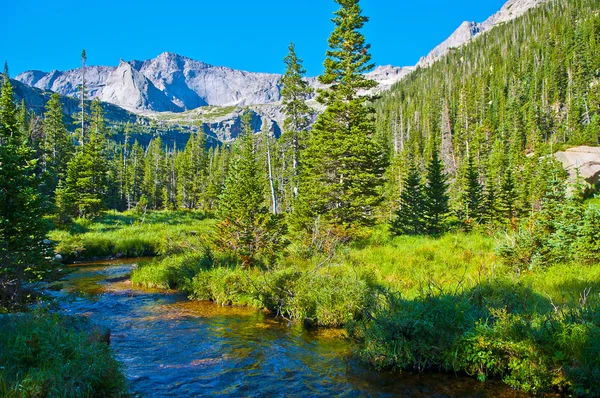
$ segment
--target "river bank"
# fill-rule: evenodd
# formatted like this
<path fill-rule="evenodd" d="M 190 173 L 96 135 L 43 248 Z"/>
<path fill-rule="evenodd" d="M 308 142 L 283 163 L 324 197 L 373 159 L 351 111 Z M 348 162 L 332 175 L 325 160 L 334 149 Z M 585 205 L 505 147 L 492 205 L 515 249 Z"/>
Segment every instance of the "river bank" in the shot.
<path fill-rule="evenodd" d="M 127 378 L 131 393 L 147 397 L 206 396 L 217 394 L 224 396 L 256 395 L 367 396 L 448 397 L 525 397 L 497 382 L 481 383 L 469 378 L 440 374 L 416 374 L 374 371 L 353 356 L 353 349 L 343 330 L 329 329 L 307 329 L 296 323 L 291 323 L 248 307 L 222 306 L 207 301 L 190 301 L 183 295 L 170 291 L 136 288 L 128 281 L 127 276 L 137 261 L 123 260 L 96 264 L 79 264 L 64 283 L 64 289 L 78 298 L 62 306 L 63 311 L 72 314 L 87 314 L 110 327 L 113 332 L 111 344 Z"/>
<path fill-rule="evenodd" d="M 468 234 L 456 232 L 439 237 L 389 237 L 385 231 L 374 229 L 366 240 L 340 246 L 332 253 L 308 255 L 292 245 L 274 266 L 267 268 L 245 268 L 237 266 L 236 261 L 210 248 L 211 220 L 198 219 L 193 223 L 178 221 L 178 213 L 169 218 L 160 212 L 147 218 L 168 219 L 171 224 L 149 223 L 143 227 L 156 233 L 174 228 L 180 232 L 162 235 L 162 256 L 134 269 L 131 280 L 134 286 L 176 290 L 193 299 L 208 300 L 220 305 L 244 306 L 267 310 L 271 315 L 309 326 L 345 328 L 356 345 L 352 356 L 384 372 L 395 369 L 414 372 L 439 371 L 471 375 L 477 380 L 501 379 L 511 387 L 533 393 L 564 391 L 586 396 L 598 390 L 598 342 L 600 297 L 596 293 L 600 287 L 600 270 L 597 266 L 566 263 L 538 269 L 520 269 L 507 264 L 495 253 L 500 237 L 476 232 Z M 116 236 L 134 236 L 139 225 L 135 222 L 115 228 L 104 247 L 117 248 Z M 94 227 L 80 235 L 83 241 L 101 239 L 103 232 Z"/>

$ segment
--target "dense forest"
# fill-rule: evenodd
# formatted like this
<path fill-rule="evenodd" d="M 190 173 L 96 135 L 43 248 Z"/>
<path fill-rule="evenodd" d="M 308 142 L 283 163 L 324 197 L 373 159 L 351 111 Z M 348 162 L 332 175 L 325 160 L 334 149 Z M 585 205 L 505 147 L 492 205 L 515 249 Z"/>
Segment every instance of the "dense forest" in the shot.
<path fill-rule="evenodd" d="M 306 104 L 312 93 L 292 43 L 286 60 L 281 103 L 287 116 L 282 136 L 276 140 L 267 120 L 259 131 L 253 130 L 250 112 L 244 116 L 242 130 L 235 143 L 209 146 L 205 134 L 193 133 L 184 148 L 170 147 L 156 137 L 145 148 L 126 134 L 123 144 L 112 139 L 99 101 L 86 102 L 86 84 L 80 86 L 81 112 L 74 118 L 65 117 L 59 95 L 54 93 L 40 118 L 29 111 L 25 103 L 15 104 L 6 65 L 0 99 L 0 167 L 1 237 L 0 309 L 15 311 L 32 301 L 35 283 L 56 277 L 58 264 L 52 259 L 53 243 L 43 243 L 52 229 L 61 256 L 75 258 L 83 253 L 115 256 L 115 244 L 103 251 L 84 244 L 76 229 L 120 211 L 144 222 L 160 210 L 181 218 L 181 209 L 215 221 L 201 238 L 192 230 L 176 244 L 172 240 L 139 250 L 120 249 L 118 253 L 164 255 L 160 260 L 133 273 L 132 282 L 149 287 L 178 288 L 194 298 L 266 308 L 277 315 L 314 326 L 347 326 L 365 361 L 379 368 L 456 371 L 484 379 L 496 375 L 513 387 L 532 392 L 560 389 L 584 396 L 600 395 L 598 343 L 600 305 L 585 286 L 573 285 L 572 300 L 556 304 L 531 285 L 549 286 L 553 267 L 572 267 L 562 278 L 581 274 L 593 281 L 600 258 L 600 211 L 591 203 L 598 188 L 581 181 L 569 185 L 566 172 L 552 154 L 570 146 L 600 144 L 600 2 L 596 0 L 552 1 L 481 35 L 427 68 L 418 69 L 379 97 L 362 94 L 377 85 L 363 75 L 374 68 L 365 38 L 360 32 L 368 18 L 362 15 L 358 0 L 339 0 L 322 74 L 317 99 L 325 108 L 319 115 Z M 398 253 L 417 256 L 406 281 L 371 264 L 377 250 L 405 265 Z M 481 257 L 474 250 L 492 237 L 498 242 Z M 449 278 L 453 257 L 451 245 L 462 255 Z"/>

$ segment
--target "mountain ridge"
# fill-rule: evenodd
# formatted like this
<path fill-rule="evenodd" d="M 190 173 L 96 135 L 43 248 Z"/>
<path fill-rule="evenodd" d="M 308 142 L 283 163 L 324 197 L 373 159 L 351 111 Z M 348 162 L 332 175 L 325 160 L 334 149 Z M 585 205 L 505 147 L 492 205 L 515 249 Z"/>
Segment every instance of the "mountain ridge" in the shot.
<path fill-rule="evenodd" d="M 97 98 L 135 113 L 162 112 L 180 112 L 192 110 L 204 106 L 242 106 L 278 103 L 281 99 L 281 74 L 251 72 L 213 65 L 170 52 L 163 52 L 153 59 L 121 61 L 118 66 L 88 66 L 85 70 L 86 83 L 89 99 Z M 464 21 L 452 35 L 433 49 L 414 66 L 398 67 L 388 65 L 380 66 L 366 75 L 381 84 L 374 92 L 384 91 L 419 67 L 427 67 L 443 57 L 453 48 L 461 46 L 497 25 L 511 20 L 523 14 L 528 10 L 550 0 L 508 0 L 499 11 L 481 23 Z M 17 76 L 16 80 L 36 88 L 53 91 L 66 96 L 77 97 L 81 76 L 81 68 L 64 71 L 54 70 L 46 73 L 38 70 L 25 71 Z M 322 88 L 316 77 L 310 77 L 306 79 L 313 88 Z"/>

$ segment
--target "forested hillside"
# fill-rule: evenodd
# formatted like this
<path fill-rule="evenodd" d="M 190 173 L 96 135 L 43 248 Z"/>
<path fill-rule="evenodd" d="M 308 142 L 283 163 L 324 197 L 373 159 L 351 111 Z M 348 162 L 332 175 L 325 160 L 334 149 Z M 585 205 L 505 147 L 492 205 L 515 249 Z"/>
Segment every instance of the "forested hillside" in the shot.
<path fill-rule="evenodd" d="M 596 144 L 600 142 L 600 2 L 593 0 L 557 1 L 536 8 L 517 19 L 495 28 L 466 45 L 456 49 L 430 67 L 416 70 L 376 102 L 380 138 L 388 149 L 393 166 L 388 173 L 389 178 L 387 194 L 388 208 L 394 209 L 402 188 L 401 177 L 408 168 L 409 159 L 414 158 L 419 169 L 423 170 L 434 148 L 438 148 L 452 183 L 452 207 L 458 211 L 464 208 L 460 192 L 465 188 L 469 157 L 473 161 L 479 182 L 486 187 L 490 200 L 482 211 L 490 213 L 501 199 L 501 186 L 514 185 L 515 194 L 506 197 L 520 214 L 531 208 L 541 195 L 536 177 L 540 169 L 539 158 L 566 145 Z"/>

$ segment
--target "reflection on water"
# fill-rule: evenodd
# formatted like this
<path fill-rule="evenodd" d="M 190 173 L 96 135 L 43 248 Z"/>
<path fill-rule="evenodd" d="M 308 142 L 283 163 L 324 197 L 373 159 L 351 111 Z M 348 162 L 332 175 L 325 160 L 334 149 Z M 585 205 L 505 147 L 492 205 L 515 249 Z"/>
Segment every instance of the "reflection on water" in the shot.
<path fill-rule="evenodd" d="M 76 294 L 76 298 L 62 304 L 66 313 L 89 315 L 112 329 L 111 343 L 118 359 L 122 363 L 133 392 L 144 396 L 159 397 L 209 396 L 384 396 L 429 397 L 517 397 L 521 395 L 501 385 L 485 385 L 468 378 L 459 378 L 449 375 L 413 375 L 371 371 L 350 358 L 351 347 L 341 331 L 308 331 L 298 325 L 276 320 L 259 311 L 236 307 L 223 307 L 207 302 L 190 302 L 180 294 L 134 289 L 127 277 L 132 268 L 132 260 L 115 262 L 78 265 L 77 271 L 70 275 L 65 283 L 65 291 Z"/>

